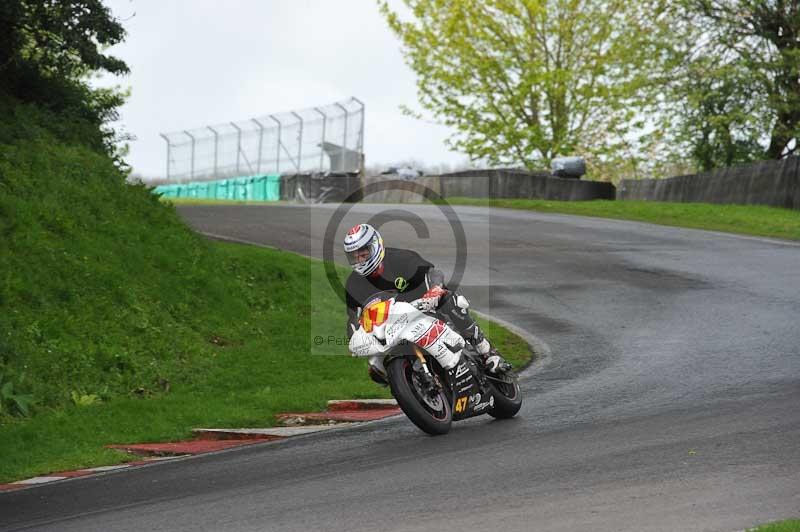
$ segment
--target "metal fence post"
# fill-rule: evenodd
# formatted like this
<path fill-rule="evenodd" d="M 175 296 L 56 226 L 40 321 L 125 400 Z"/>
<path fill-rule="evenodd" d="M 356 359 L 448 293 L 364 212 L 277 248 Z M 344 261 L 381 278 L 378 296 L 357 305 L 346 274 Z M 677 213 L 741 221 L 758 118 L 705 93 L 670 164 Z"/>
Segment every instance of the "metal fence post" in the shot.
<path fill-rule="evenodd" d="M 230 125 L 234 127 L 237 132 L 237 150 L 236 165 L 236 169 L 237 177 L 240 172 L 240 167 L 241 145 L 241 130 L 234 122 L 230 122 Z"/>
<path fill-rule="evenodd" d="M 214 176 L 217 177 L 218 175 L 218 133 L 212 126 L 206 126 L 214 135 Z"/>
<path fill-rule="evenodd" d="M 167 152 L 166 175 L 166 179 L 169 180 L 170 178 L 170 168 L 171 148 L 171 144 L 169 138 L 165 134 L 161 133 L 159 135 L 166 141 L 167 145 Z"/>
<path fill-rule="evenodd" d="M 259 128 L 258 156 L 257 163 L 256 174 L 260 174 L 263 141 L 264 127 L 257 119 L 253 118 L 252 120 Z"/>
<path fill-rule="evenodd" d="M 301 163 L 302 155 L 302 151 L 303 129 L 303 119 L 300 115 L 293 111 L 291 114 L 296 117 L 299 121 L 298 146 L 297 165 L 296 165 L 298 173 L 300 172 L 302 161 Z"/>
<path fill-rule="evenodd" d="M 280 175 L 280 157 L 281 139 L 282 125 L 279 119 L 278 119 L 273 115 L 269 115 L 269 117 L 278 124 L 277 143 L 276 166 L 276 173 Z"/>
<path fill-rule="evenodd" d="M 364 129 L 365 117 L 365 104 L 356 97 L 352 97 L 352 101 L 353 100 L 358 103 L 361 107 L 360 128 L 358 141 L 359 163 L 359 171 L 362 171 L 363 155 Z"/>
<path fill-rule="evenodd" d="M 320 145 L 320 172 L 322 172 L 324 167 L 324 145 L 325 141 L 326 129 L 327 115 L 321 110 L 317 106 L 313 109 L 323 116 L 322 139 Z"/>
<path fill-rule="evenodd" d="M 184 130 L 184 132 L 191 140 L 191 156 L 190 175 L 190 179 L 194 179 L 195 157 L 195 137 L 187 131 Z"/>
<path fill-rule="evenodd" d="M 349 114 L 346 108 L 337 102 L 338 103 L 334 104 L 344 111 L 344 132 L 341 152 L 342 154 L 342 171 L 346 173 L 346 152 L 348 120 L 348 116 Z"/>

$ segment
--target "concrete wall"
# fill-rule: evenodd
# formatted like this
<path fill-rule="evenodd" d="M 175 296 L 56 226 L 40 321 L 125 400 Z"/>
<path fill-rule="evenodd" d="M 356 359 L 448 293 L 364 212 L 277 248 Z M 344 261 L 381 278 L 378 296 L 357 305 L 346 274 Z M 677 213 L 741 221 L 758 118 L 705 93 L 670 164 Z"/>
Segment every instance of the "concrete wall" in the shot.
<path fill-rule="evenodd" d="M 600 199 L 614 199 L 616 194 L 615 187 L 610 183 L 605 183 L 552 177 L 546 173 L 533 173 L 510 170 L 482 170 L 455 173 L 441 176 L 423 177 L 412 181 L 430 189 L 445 198 L 461 197 L 478 198 L 504 198 L 543 199 L 570 201 L 578 201 Z M 414 192 L 403 190 L 387 190 L 370 195 L 366 200 L 377 202 L 412 202 L 416 203 L 426 201 Z M 366 177 L 366 184 L 377 183 L 392 178 L 387 176 Z"/>
<path fill-rule="evenodd" d="M 698 174 L 663 179 L 623 180 L 617 192 L 617 200 L 638 200 L 738 204 L 759 204 L 792 209 L 800 209 L 800 157 L 791 157 L 777 161 L 766 161 L 716 170 Z"/>
<path fill-rule="evenodd" d="M 331 175 L 330 176 L 305 174 L 281 176 L 280 189 L 280 199 L 290 201 L 301 199 L 297 197 L 298 187 L 306 197 L 313 199 L 319 197 L 327 187 L 333 187 L 334 191 L 330 192 L 326 201 L 343 201 L 352 193 L 361 188 L 361 178 L 355 175 Z M 360 201 L 361 197 L 354 197 L 353 201 Z"/>
<path fill-rule="evenodd" d="M 474 170 L 443 175 L 417 178 L 407 183 L 421 185 L 444 197 L 547 199 L 565 201 L 577 201 L 602 199 L 722 203 L 761 204 L 800 210 L 800 156 L 777 161 L 766 161 L 698 174 L 665 179 L 623 180 L 618 190 L 610 183 L 552 177 L 546 172 L 534 173 L 517 170 Z M 281 176 L 281 200 L 294 200 L 298 183 L 306 195 L 315 198 L 323 187 L 335 185 L 338 191 L 327 201 L 340 201 L 363 184 L 368 185 L 397 179 L 391 176 L 378 176 L 362 179 L 356 176 L 313 176 L 312 175 Z M 412 190 L 401 190 L 391 186 L 367 197 L 368 202 L 419 203 L 428 201 Z"/>

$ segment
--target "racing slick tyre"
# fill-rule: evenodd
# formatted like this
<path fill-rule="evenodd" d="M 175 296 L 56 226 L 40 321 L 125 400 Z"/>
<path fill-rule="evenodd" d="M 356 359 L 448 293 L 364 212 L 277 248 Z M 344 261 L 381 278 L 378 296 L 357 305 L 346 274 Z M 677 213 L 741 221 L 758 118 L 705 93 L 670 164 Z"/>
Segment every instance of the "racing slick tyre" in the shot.
<path fill-rule="evenodd" d="M 440 390 L 433 395 L 426 393 L 418 374 L 414 369 L 412 361 L 407 357 L 399 357 L 389 361 L 388 368 L 389 381 L 392 393 L 402 410 L 413 423 L 423 431 L 431 435 L 439 435 L 446 434 L 450 429 L 452 418 L 451 402 L 444 391 Z"/>
<path fill-rule="evenodd" d="M 520 388 L 515 378 L 509 382 L 505 382 L 493 379 L 486 379 L 494 397 L 494 404 L 488 411 L 489 415 L 498 419 L 506 419 L 514 417 L 520 409 L 522 404 L 522 398 Z"/>

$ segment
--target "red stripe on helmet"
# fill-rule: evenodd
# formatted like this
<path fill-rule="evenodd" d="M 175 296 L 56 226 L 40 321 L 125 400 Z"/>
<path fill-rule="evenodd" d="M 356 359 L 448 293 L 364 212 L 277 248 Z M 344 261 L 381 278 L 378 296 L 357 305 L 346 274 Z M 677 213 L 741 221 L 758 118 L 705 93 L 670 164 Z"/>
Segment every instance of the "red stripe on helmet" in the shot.
<path fill-rule="evenodd" d="M 361 230 L 361 224 L 358 224 L 350 229 L 347 234 L 348 236 L 358 234 Z"/>

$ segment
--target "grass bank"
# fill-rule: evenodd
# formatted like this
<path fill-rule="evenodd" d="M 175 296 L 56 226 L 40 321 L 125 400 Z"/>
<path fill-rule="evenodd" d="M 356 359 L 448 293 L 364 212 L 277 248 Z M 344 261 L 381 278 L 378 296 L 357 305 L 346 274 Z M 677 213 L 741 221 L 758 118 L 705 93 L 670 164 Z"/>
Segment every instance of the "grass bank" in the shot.
<path fill-rule="evenodd" d="M 762 525 L 755 528 L 748 529 L 748 532 L 800 532 L 800 520 L 796 519 L 791 519 L 784 521 L 776 522 Z"/>
<path fill-rule="evenodd" d="M 483 199 L 456 197 L 445 200 L 452 205 L 486 206 L 617 219 L 638 221 L 662 225 L 701 229 L 741 234 L 796 240 L 800 240 L 800 211 L 763 206 L 631 201 L 611 201 L 603 200 L 572 202 L 518 199 Z"/>

